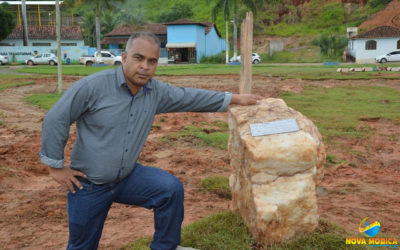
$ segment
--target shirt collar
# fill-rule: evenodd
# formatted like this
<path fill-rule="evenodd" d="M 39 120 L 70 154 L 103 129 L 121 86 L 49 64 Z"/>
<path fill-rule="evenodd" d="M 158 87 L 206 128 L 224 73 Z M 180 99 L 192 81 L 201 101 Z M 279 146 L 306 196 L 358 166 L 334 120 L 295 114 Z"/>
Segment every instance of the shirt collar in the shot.
<path fill-rule="evenodd" d="M 122 63 L 117 69 L 116 76 L 117 74 L 117 80 L 118 86 L 127 85 L 125 77 L 123 72 L 123 68 Z M 152 89 L 152 79 L 142 87 L 144 94 L 146 94 L 147 90 Z"/>

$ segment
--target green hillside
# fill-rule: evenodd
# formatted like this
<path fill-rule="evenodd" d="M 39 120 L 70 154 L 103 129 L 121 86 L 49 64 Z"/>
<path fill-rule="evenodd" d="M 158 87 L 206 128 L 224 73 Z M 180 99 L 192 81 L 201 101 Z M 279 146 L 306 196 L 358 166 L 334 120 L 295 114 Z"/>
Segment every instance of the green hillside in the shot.
<path fill-rule="evenodd" d="M 372 14 L 384 8 L 391 0 L 369 0 L 365 6 L 361 6 L 353 5 L 351 13 L 346 12 L 342 4 L 335 1 L 319 0 L 312 0 L 308 3 L 296 6 L 292 4 L 292 0 L 264 0 L 262 5 L 257 4 L 257 8 L 258 12 L 254 21 L 256 35 L 289 36 L 298 35 L 308 35 L 324 33 L 331 33 L 343 34 L 347 26 L 356 26 L 360 24 L 368 17 Z M 167 1 L 161 0 L 130 0 L 122 4 L 117 2 L 113 5 L 116 7 L 112 10 L 108 9 L 103 10 L 103 25 L 114 26 L 121 23 L 129 23 L 138 24 L 150 22 L 163 22 L 162 18 L 169 18 L 169 21 L 181 18 L 190 18 L 196 21 L 212 21 L 212 10 L 217 1 L 210 0 L 208 5 L 208 0 L 171 0 Z M 95 10 L 88 4 L 84 5 L 74 4 L 75 8 L 74 13 L 85 17 Z M 215 21 L 219 30 L 224 37 L 225 34 L 225 21 L 221 12 Z M 238 15 L 239 23 L 243 18 L 248 10 L 244 5 L 239 3 L 245 1 L 237 1 L 239 5 Z M 233 28 L 231 22 L 229 27 L 231 35 Z M 111 16 L 106 12 L 113 12 Z M 233 19 L 233 13 L 229 16 Z"/>
<path fill-rule="evenodd" d="M 356 4 L 344 5 L 334 0 L 310 0 L 304 4 L 294 5 L 295 0 L 246 0 L 256 4 L 257 14 L 254 19 L 254 36 L 294 37 L 301 38 L 300 43 L 285 43 L 293 50 L 288 50 L 280 57 L 276 58 L 276 62 L 292 61 L 291 57 L 301 58 L 305 62 L 319 61 L 324 57 L 339 58 L 343 49 L 339 49 L 335 55 L 320 55 L 314 56 L 319 50 L 317 38 L 321 40 L 321 36 L 336 36 L 345 41 L 346 28 L 357 26 L 373 14 L 384 8 L 392 0 L 368 0 L 365 6 Z M 102 8 L 101 24 L 102 36 L 120 24 L 132 24 L 138 26 L 148 23 L 163 22 L 169 22 L 183 18 L 187 18 L 197 21 L 212 21 L 212 10 L 219 0 L 199 0 L 195 1 L 189 0 L 133 0 L 121 2 L 122 1 L 107 1 L 113 4 L 114 8 Z M 95 47 L 95 16 L 93 3 L 82 3 L 86 1 L 67 0 L 66 2 L 75 2 L 64 11 L 69 11 L 81 17 L 81 24 L 86 44 Z M 240 24 L 248 9 L 242 2 L 246 1 L 232 0 L 238 2 L 238 34 L 240 34 Z M 221 11 L 214 20 L 222 37 L 225 38 L 225 20 Z M 229 37 L 232 38 L 233 32 L 233 24 L 229 21 Z M 230 19 L 233 19 L 233 13 L 231 9 Z M 307 54 L 312 54 L 311 58 L 307 58 Z M 347 43 L 341 41 L 342 46 Z"/>

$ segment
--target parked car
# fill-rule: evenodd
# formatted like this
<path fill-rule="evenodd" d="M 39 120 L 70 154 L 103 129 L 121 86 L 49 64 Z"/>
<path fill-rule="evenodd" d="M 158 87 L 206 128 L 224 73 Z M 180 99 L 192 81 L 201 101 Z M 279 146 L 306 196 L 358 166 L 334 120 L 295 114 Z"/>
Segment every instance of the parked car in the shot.
<path fill-rule="evenodd" d="M 375 58 L 375 61 L 379 63 L 384 63 L 394 61 L 400 61 L 400 50 L 396 51 L 393 51 L 387 54 L 379 56 Z"/>
<path fill-rule="evenodd" d="M 101 51 L 101 57 L 98 57 L 98 52 L 95 52 L 94 56 L 83 56 L 79 57 L 79 64 L 82 64 L 87 66 L 91 66 L 95 63 L 113 65 L 120 65 L 122 61 L 122 60 L 121 56 L 117 56 L 112 53 L 108 51 Z"/>
<path fill-rule="evenodd" d="M 57 65 L 57 57 L 52 53 L 42 53 L 27 59 L 29 60 L 25 60 L 25 63 L 31 66 L 33 65 L 42 64 L 46 64 L 53 65 L 51 66 Z"/>
<path fill-rule="evenodd" d="M 8 57 L 6 56 L 0 55 L 0 65 L 3 65 L 8 63 Z"/>
<path fill-rule="evenodd" d="M 261 57 L 256 53 L 252 53 L 252 63 L 255 64 L 259 64 L 261 61 Z M 239 62 L 241 61 L 241 57 L 240 55 L 235 57 L 230 58 L 230 62 Z"/>

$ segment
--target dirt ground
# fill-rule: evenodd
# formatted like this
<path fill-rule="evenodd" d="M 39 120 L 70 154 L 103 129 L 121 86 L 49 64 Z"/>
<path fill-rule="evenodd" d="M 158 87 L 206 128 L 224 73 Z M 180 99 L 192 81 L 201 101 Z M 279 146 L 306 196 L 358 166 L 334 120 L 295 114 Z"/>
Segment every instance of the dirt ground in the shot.
<path fill-rule="evenodd" d="M 48 175 L 46 167 L 40 163 L 38 155 L 41 137 L 41 123 L 46 111 L 29 105 L 24 102 L 23 98 L 34 93 L 53 92 L 57 83 L 55 78 L 41 79 L 32 78 L 36 85 L 0 90 L 0 118 L 3 122 L 0 128 L 0 249 L 65 249 L 68 237 L 68 231 L 66 207 L 66 191 L 62 189 Z M 400 229 L 400 127 L 391 121 L 376 119 L 362 122 L 377 130 L 373 136 L 365 140 L 353 140 L 339 139 L 325 146 L 328 154 L 337 157 L 342 163 L 332 164 L 325 169 L 325 175 L 318 196 L 318 203 L 320 216 L 344 227 L 352 233 L 357 233 L 360 220 L 367 216 L 381 223 L 381 232 L 398 236 Z M 168 143 L 158 140 L 163 136 L 171 132 L 178 131 L 186 124 L 197 124 L 219 120 L 227 120 L 227 112 L 223 113 L 199 113 L 163 114 L 156 117 L 155 123 L 162 125 L 153 128 L 139 160 L 143 164 L 156 166 L 172 172 L 185 184 L 185 225 L 210 214 L 229 209 L 230 201 L 211 194 L 199 192 L 198 181 L 207 176 L 220 175 L 229 176 L 230 172 L 229 159 L 227 151 L 205 147 L 197 147 L 189 140 L 182 143 L 172 142 Z M 142 236 L 153 235 L 153 219 L 151 210 L 118 204 L 114 204 L 108 215 L 100 244 L 100 249 L 115 249 Z M 282 91 L 292 91 L 300 93 L 305 85 L 317 85 L 329 88 L 340 85 L 371 85 L 388 86 L 400 90 L 399 80 L 343 81 L 330 80 L 324 81 L 283 80 L 278 78 L 254 77 L 254 93 L 259 93 L 266 97 L 278 97 Z M 177 85 L 206 88 L 216 90 L 238 92 L 238 76 L 218 76 L 157 77 L 160 79 Z M 73 128 L 66 149 L 66 159 L 69 158 L 75 133 Z M 73 77 L 64 77 L 64 89 L 79 78 Z"/>

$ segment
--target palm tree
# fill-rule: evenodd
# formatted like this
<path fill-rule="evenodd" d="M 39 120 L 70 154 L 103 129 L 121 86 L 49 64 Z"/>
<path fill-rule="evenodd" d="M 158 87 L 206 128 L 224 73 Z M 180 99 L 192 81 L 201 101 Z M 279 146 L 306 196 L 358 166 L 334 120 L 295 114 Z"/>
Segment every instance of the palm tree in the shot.
<path fill-rule="evenodd" d="M 119 2 L 123 3 L 126 0 L 82 0 L 82 2 L 87 3 L 93 3 L 95 4 L 96 14 L 96 35 L 97 47 L 97 51 L 100 52 L 101 50 L 100 40 L 101 36 L 100 29 L 100 17 L 102 9 L 111 9 L 113 8 L 112 3 Z M 101 55 L 101 53 L 97 53 L 100 55 Z"/>
<path fill-rule="evenodd" d="M 100 21 L 100 17 L 103 9 L 105 9 L 109 10 L 113 9 L 113 3 L 117 3 L 118 2 L 122 3 L 126 1 L 124 0 L 66 0 L 69 4 L 71 6 L 75 4 L 79 5 L 82 4 L 94 4 L 95 6 L 95 21 L 96 39 L 97 51 L 101 51 L 100 40 L 101 36 Z"/>
<path fill-rule="evenodd" d="M 227 22 L 229 22 L 232 10 L 233 12 L 234 35 L 234 57 L 238 56 L 237 55 L 237 14 L 241 3 L 242 4 L 243 4 L 248 8 L 256 15 L 257 13 L 257 9 L 256 2 L 261 5 L 264 3 L 264 0 L 216 0 L 216 3 L 214 7 L 213 6 L 212 15 L 213 21 L 215 21 L 218 13 L 221 11 L 223 12 L 224 20 Z M 210 0 L 206 0 L 209 2 L 210 4 Z"/>

